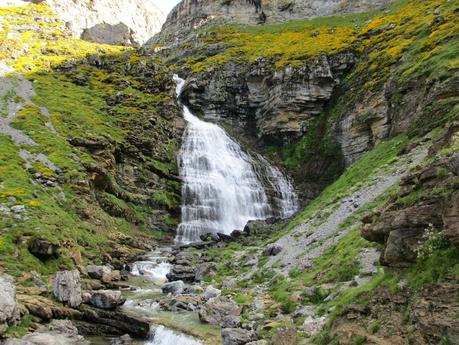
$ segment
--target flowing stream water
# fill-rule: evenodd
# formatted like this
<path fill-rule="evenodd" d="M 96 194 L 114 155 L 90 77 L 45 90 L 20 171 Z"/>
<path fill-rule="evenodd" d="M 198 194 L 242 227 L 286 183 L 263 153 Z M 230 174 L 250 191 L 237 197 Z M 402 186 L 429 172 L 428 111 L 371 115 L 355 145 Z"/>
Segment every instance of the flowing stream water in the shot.
<path fill-rule="evenodd" d="M 181 243 L 188 243 L 200 241 L 200 235 L 211 233 L 219 233 L 230 234 L 235 230 L 242 230 L 249 220 L 265 219 L 275 216 L 283 218 L 289 217 L 297 211 L 297 198 L 292 185 L 284 175 L 264 158 L 258 155 L 250 155 L 218 125 L 204 121 L 193 115 L 187 107 L 183 105 L 184 118 L 187 122 L 187 126 L 184 136 L 181 150 L 178 158 L 180 173 L 183 180 L 182 195 L 182 223 L 178 226 L 176 242 Z M 177 95 L 179 96 L 183 88 L 185 81 L 175 75 L 174 80 L 177 85 Z"/>

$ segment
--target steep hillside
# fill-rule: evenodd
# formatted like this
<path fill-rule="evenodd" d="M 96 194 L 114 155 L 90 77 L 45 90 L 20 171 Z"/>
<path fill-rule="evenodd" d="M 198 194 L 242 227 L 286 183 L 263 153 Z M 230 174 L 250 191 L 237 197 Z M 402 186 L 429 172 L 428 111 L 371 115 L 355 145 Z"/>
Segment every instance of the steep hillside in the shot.
<path fill-rule="evenodd" d="M 177 176 L 175 157 L 179 144 L 181 123 L 174 100 L 174 90 L 168 69 L 130 49 L 89 43 L 68 36 L 64 27 L 44 4 L 30 6 L 1 8 L 0 13 L 2 29 L 0 51 L 1 62 L 0 173 L 1 236 L 0 247 L 0 264 L 3 271 L 25 279 L 30 268 L 42 273 L 50 274 L 60 267 L 74 267 L 90 260 L 101 261 L 125 262 L 125 255 L 132 257 L 137 252 L 123 247 L 125 243 L 144 249 L 148 242 L 142 242 L 141 237 L 167 237 L 167 231 L 174 230 L 179 213 L 180 187 Z M 38 240 L 44 241 L 35 252 L 27 249 Z M 40 260 L 40 251 L 45 251 L 53 247 L 51 255 L 43 254 L 46 260 Z"/>

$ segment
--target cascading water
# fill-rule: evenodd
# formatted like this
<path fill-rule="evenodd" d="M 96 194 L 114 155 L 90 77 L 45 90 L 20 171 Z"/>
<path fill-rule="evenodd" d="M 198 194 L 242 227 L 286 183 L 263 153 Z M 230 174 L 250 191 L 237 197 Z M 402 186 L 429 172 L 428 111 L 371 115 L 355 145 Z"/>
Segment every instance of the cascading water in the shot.
<path fill-rule="evenodd" d="M 188 243 L 200 240 L 200 235 L 208 233 L 222 233 L 229 234 L 236 229 L 242 229 L 249 220 L 264 219 L 277 215 L 284 217 L 291 216 L 296 210 L 296 196 L 291 184 L 277 169 L 273 167 L 264 159 L 257 164 L 255 159 L 243 151 L 239 144 L 229 137 L 223 129 L 215 124 L 202 121 L 191 113 L 187 107 L 183 105 L 183 112 L 187 125 L 179 158 L 180 174 L 183 180 L 182 196 L 183 200 L 182 211 L 182 222 L 178 228 L 176 241 L 180 243 Z M 266 178 L 275 194 L 274 198 L 267 194 L 258 170 L 265 170 Z M 174 80 L 177 84 L 177 94 L 179 96 L 184 85 L 184 80 L 174 75 Z M 258 169 L 257 165 L 263 167 Z"/>

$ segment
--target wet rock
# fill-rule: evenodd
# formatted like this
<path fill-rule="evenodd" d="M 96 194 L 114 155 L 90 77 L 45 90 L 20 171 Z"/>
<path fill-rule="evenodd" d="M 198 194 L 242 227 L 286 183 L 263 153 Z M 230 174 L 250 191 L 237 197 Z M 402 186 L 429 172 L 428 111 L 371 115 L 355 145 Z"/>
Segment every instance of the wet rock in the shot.
<path fill-rule="evenodd" d="M 276 245 L 271 245 L 263 251 L 262 255 L 265 256 L 276 256 L 284 249 L 280 246 Z"/>
<path fill-rule="evenodd" d="M 205 304 L 201 306 L 198 312 L 199 318 L 202 322 L 207 323 L 214 325 L 220 325 L 225 317 L 230 316 L 241 316 L 241 310 L 239 306 L 235 303 L 223 296 L 213 298 L 209 299 Z"/>
<path fill-rule="evenodd" d="M 250 342 L 257 340 L 257 334 L 253 331 L 247 330 L 239 328 L 223 328 L 222 331 L 222 341 L 223 345 L 244 345 Z"/>
<path fill-rule="evenodd" d="M 16 298 L 16 288 L 14 284 L 13 278 L 7 275 L 0 273 L 0 336 L 11 326 L 16 325 L 20 318 L 19 307 Z"/>
<path fill-rule="evenodd" d="M 161 289 L 164 294 L 170 294 L 168 293 L 177 294 L 181 294 L 184 292 L 185 286 L 185 285 L 183 281 L 174 281 L 161 286 Z"/>
<path fill-rule="evenodd" d="M 79 345 L 89 345 L 91 344 L 78 334 L 77 328 L 73 325 L 71 321 L 65 320 L 53 320 L 49 325 L 41 327 L 36 331 L 23 337 L 22 339 L 8 339 L 3 345 Z"/>
<path fill-rule="evenodd" d="M 195 271 L 195 281 L 200 282 L 206 277 L 211 277 L 215 275 L 217 268 L 215 263 L 213 262 L 207 262 L 198 265 Z"/>
<path fill-rule="evenodd" d="M 98 308 L 102 309 L 111 310 L 115 309 L 119 306 L 124 304 L 126 300 L 122 295 L 121 291 L 101 290 L 103 291 L 97 291 L 92 293 L 90 301 L 92 305 Z"/>
<path fill-rule="evenodd" d="M 133 340 L 130 336 L 129 334 L 127 334 L 115 339 L 111 339 L 110 341 L 110 345 L 131 345 L 133 344 Z"/>
<path fill-rule="evenodd" d="M 219 238 L 217 234 L 212 233 L 208 233 L 206 234 L 202 235 L 201 234 L 200 239 L 205 242 L 208 241 L 213 241 L 218 242 L 219 240 Z"/>
<path fill-rule="evenodd" d="M 246 234 L 243 231 L 239 230 L 234 230 L 235 231 L 231 232 L 231 235 L 230 236 L 235 239 L 238 239 L 244 236 Z"/>
<path fill-rule="evenodd" d="M 63 271 L 57 272 L 53 279 L 53 291 L 54 295 L 58 301 L 63 302 L 73 308 L 77 308 L 82 303 L 80 273 L 76 270 L 72 271 Z"/>
<path fill-rule="evenodd" d="M 207 287 L 204 294 L 204 298 L 207 300 L 217 297 L 221 295 L 221 291 L 220 290 L 215 288 L 212 286 L 207 286 Z"/>
<path fill-rule="evenodd" d="M 230 235 L 229 235 L 222 233 L 218 233 L 217 235 L 219 239 L 219 241 L 223 242 L 227 242 L 227 243 L 235 241 L 234 240 L 234 238 Z"/>
<path fill-rule="evenodd" d="M 56 258 L 59 256 L 58 251 L 58 246 L 44 239 L 39 238 L 35 238 L 29 243 L 28 248 L 29 252 L 38 258 L 42 260 L 47 260 L 52 258 Z"/>
<path fill-rule="evenodd" d="M 81 305 L 80 309 L 82 313 L 75 322 L 79 330 L 84 334 L 93 334 L 111 336 L 117 335 L 120 336 L 128 333 L 133 336 L 145 339 L 148 337 L 150 330 L 150 321 L 146 318 L 130 314 L 126 314 L 123 310 L 119 309 L 115 310 L 108 310 L 100 309 L 85 305 Z"/>

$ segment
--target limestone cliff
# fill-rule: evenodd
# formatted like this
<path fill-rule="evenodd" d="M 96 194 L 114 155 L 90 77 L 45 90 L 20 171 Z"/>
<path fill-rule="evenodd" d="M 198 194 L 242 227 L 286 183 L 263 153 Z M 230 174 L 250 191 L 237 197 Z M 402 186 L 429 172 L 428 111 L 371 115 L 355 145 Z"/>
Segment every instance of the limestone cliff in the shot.
<path fill-rule="evenodd" d="M 250 24 L 276 23 L 292 20 L 358 12 L 372 9 L 381 8 L 393 1 L 391 0 L 377 0 L 373 1 L 363 0 L 330 0 L 324 1 L 302 0 L 232 0 L 228 1 L 216 0 L 205 1 L 183 0 L 169 15 L 160 33 L 150 44 L 171 42 L 177 37 L 183 37 L 196 30 L 213 25 L 230 24 Z"/>
<path fill-rule="evenodd" d="M 68 0 L 45 0 L 44 2 L 50 6 L 67 26 L 76 37 L 95 42 L 117 45 L 142 45 L 155 34 L 160 31 L 161 26 L 166 16 L 153 0 L 145 1 L 137 0 L 133 1 L 127 0 L 116 1 L 104 0 L 80 0 L 76 1 Z"/>

